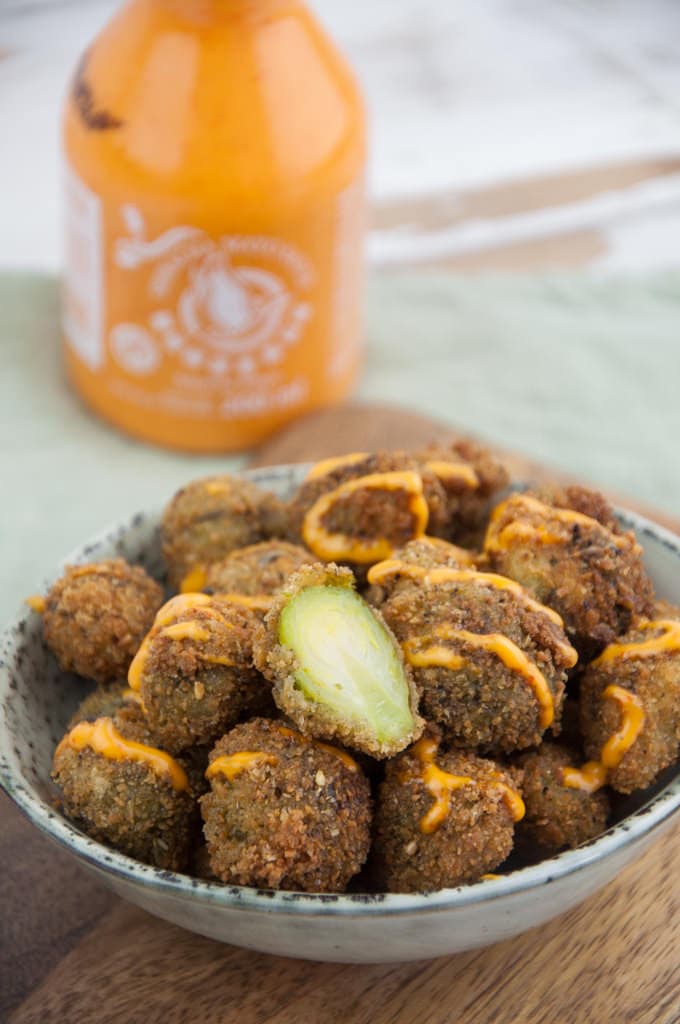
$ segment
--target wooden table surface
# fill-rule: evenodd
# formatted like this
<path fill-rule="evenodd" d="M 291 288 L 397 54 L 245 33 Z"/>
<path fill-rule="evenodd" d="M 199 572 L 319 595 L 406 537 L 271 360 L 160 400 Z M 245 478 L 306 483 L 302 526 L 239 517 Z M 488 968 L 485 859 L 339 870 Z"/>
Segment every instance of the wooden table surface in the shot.
<path fill-rule="evenodd" d="M 66 853 L 41 836 L 0 793 L 0 1020 L 11 1024 L 83 1022 L 145 1024 L 199 1021 L 203 1024 L 327 1024 L 451 1024 L 547 1024 L 633 1021 L 637 1024 L 678 1024 L 680 1013 L 680 824 L 609 885 L 576 909 L 524 935 L 486 949 L 435 960 L 402 965 L 344 965 L 312 963 L 263 955 L 216 943 L 164 923 L 113 896 L 87 876 Z M 385 408 L 353 407 L 319 415 L 314 423 L 298 424 L 263 448 L 253 461 L 258 465 L 372 447 L 416 445 L 447 432 L 429 420 Z M 513 472 L 540 477 L 542 470 L 514 457 Z"/>

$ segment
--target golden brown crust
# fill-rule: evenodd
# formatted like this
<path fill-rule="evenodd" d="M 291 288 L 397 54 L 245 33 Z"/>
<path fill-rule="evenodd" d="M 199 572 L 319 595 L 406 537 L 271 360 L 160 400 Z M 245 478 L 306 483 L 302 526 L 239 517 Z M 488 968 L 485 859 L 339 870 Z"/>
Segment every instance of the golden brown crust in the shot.
<path fill-rule="evenodd" d="M 538 498 L 542 506 L 527 507 L 523 495 L 515 495 L 502 505 L 487 534 L 485 549 L 491 565 L 498 571 L 522 583 L 536 598 L 559 612 L 570 637 L 584 659 L 590 658 L 628 628 L 634 617 L 652 613 L 653 588 L 643 565 L 641 550 L 633 535 L 620 529 L 606 500 L 599 494 L 583 488 L 570 488 L 565 491 L 556 488 L 526 497 Z M 590 522 L 564 522 L 551 513 L 551 507 L 574 511 L 590 518 Z M 508 527 L 519 532 L 501 548 L 497 547 L 499 535 Z M 541 542 L 541 530 L 549 542 Z"/>
<path fill-rule="evenodd" d="M 446 494 L 436 475 L 423 467 L 415 457 L 399 452 L 378 452 L 352 464 L 340 466 L 321 476 L 311 478 L 303 482 L 289 504 L 288 517 L 290 538 L 296 541 L 301 540 L 304 517 L 322 495 L 334 490 L 346 482 L 370 475 L 404 471 L 412 471 L 420 475 L 429 512 L 428 531 L 442 529 L 447 517 Z M 337 503 L 325 525 L 327 529 L 338 530 L 352 537 L 368 539 L 378 536 L 386 538 L 397 548 L 411 539 L 412 517 L 395 499 L 395 492 L 384 492 L 359 490 L 356 494 Z"/>
<path fill-rule="evenodd" d="M 562 630 L 545 615 L 529 607 L 513 592 L 480 585 L 473 579 L 427 585 L 417 581 L 404 582 L 381 607 L 384 618 L 401 643 L 410 644 L 434 635 L 440 627 L 477 634 L 499 634 L 507 638 L 520 649 L 544 676 L 552 698 L 554 711 L 553 726 L 558 730 L 569 661 L 566 657 L 566 637 Z M 421 708 L 426 720 L 435 722 L 443 729 L 446 740 L 459 747 L 494 754 L 506 753 L 539 743 L 545 730 L 540 721 L 540 706 L 533 688 L 521 674 L 509 668 L 493 653 L 468 643 L 444 641 L 445 646 L 463 657 L 465 663 L 457 669 L 440 666 L 412 668 L 421 694 Z"/>
<path fill-rule="evenodd" d="M 91 837 L 143 862 L 168 870 L 183 870 L 187 865 L 196 825 L 197 807 L 193 793 L 174 790 L 171 784 L 139 761 L 111 760 L 86 747 L 80 751 L 65 745 L 58 748 L 54 758 L 53 779 L 60 786 L 65 814 Z M 125 716 L 115 718 L 116 729 L 128 739 L 149 744 L 150 736 L 132 711 L 130 720 Z"/>
<path fill-rule="evenodd" d="M 588 759 L 598 760 L 604 745 L 621 726 L 622 714 L 619 702 L 603 698 L 604 690 L 612 684 L 637 695 L 644 709 L 644 721 L 640 733 L 624 755 L 619 765 L 608 772 L 608 781 L 612 788 L 625 794 L 650 786 L 662 771 L 673 763 L 680 753 L 680 651 L 675 650 L 637 659 L 616 659 L 587 667 L 581 678 L 579 696 L 580 720 L 585 752 Z M 645 641 L 660 631 L 634 628 L 616 641 L 622 644 Z"/>
<path fill-rule="evenodd" d="M 433 444 L 415 455 L 424 464 L 434 461 L 460 463 L 469 467 L 474 473 L 477 481 L 473 486 L 454 476 L 442 476 L 440 480 L 446 494 L 446 512 L 443 524 L 430 532 L 467 546 L 473 545 L 477 541 L 488 516 L 490 499 L 508 484 L 509 476 L 505 467 L 488 449 L 471 439 L 462 439 L 447 446 Z"/>
<path fill-rule="evenodd" d="M 261 489 L 249 480 L 225 474 L 193 481 L 177 492 L 164 511 L 161 524 L 161 542 L 171 584 L 177 588 L 190 571 L 217 561 L 235 549 L 267 539 L 284 527 L 284 504 L 274 495 Z"/>
<path fill-rule="evenodd" d="M 130 663 L 143 637 L 150 627 L 163 599 L 162 589 L 141 567 L 130 565 L 122 559 L 110 559 L 78 566 L 68 566 L 64 574 L 53 586 L 47 595 L 43 621 L 44 638 L 62 669 L 74 672 L 101 684 L 113 683 L 125 678 Z"/>
<path fill-rule="evenodd" d="M 212 872 L 226 883 L 315 892 L 342 892 L 367 858 L 370 842 L 371 802 L 369 783 L 358 766 L 353 769 L 334 753 L 273 722 L 256 719 L 232 729 L 214 748 L 209 760 L 246 751 L 267 754 L 269 759 L 256 761 L 231 780 L 219 772 L 211 780 L 211 791 L 200 800 Z"/>
<path fill-rule="evenodd" d="M 482 875 L 495 869 L 508 857 L 513 845 L 514 821 L 498 783 L 503 782 L 512 789 L 517 782 L 496 763 L 465 753 L 452 751 L 437 753 L 436 765 L 447 773 L 473 779 L 472 784 L 466 785 L 451 794 L 449 812 L 435 832 L 423 833 L 421 822 L 433 805 L 433 797 L 423 780 L 422 764 L 411 748 L 387 763 L 385 778 L 379 789 L 375 815 L 373 859 L 376 876 L 384 888 L 392 892 L 429 891 L 477 881 Z"/>
<path fill-rule="evenodd" d="M 604 789 L 591 793 L 564 785 L 562 774 L 564 768 L 577 767 L 582 759 L 578 749 L 546 741 L 536 750 L 520 755 L 516 761 L 523 771 L 522 793 L 526 810 L 525 817 L 517 824 L 516 843 L 518 850 L 531 859 L 555 853 L 565 848 L 574 848 L 594 838 L 606 829 L 610 808 L 609 797 Z"/>
<path fill-rule="evenodd" d="M 236 593 L 250 596 L 271 595 L 283 585 L 293 572 L 305 565 L 314 563 L 317 558 L 303 546 L 281 540 L 270 540 L 236 549 L 219 561 L 207 567 L 205 591 Z"/>
<path fill-rule="evenodd" d="M 468 551 L 442 539 L 427 536 L 411 541 L 393 552 L 392 561 L 427 568 L 448 567 L 453 568 L 474 567 L 479 559 L 475 552 Z M 378 583 L 370 585 L 365 592 L 366 599 L 378 608 L 391 593 L 412 582 L 406 574 L 396 571 Z"/>
<path fill-rule="evenodd" d="M 174 623 L 196 623 L 199 637 L 173 635 L 172 624 L 169 631 L 154 626 L 148 641 L 148 653 L 142 664 L 140 693 L 149 726 L 165 750 L 176 753 L 196 744 L 210 743 L 247 714 L 268 713 L 271 707 L 270 687 L 253 665 L 252 654 L 253 639 L 262 627 L 252 612 L 229 603 L 220 604 L 217 596 L 210 607 L 188 608 L 174 619 Z"/>

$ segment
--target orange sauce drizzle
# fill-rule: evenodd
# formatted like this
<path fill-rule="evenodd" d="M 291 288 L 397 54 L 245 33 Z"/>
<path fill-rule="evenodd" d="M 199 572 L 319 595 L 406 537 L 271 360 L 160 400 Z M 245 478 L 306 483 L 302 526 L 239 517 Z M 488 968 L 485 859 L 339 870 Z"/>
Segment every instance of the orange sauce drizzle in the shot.
<path fill-rule="evenodd" d="M 305 543 L 318 557 L 328 560 L 346 560 L 362 563 L 374 562 L 389 557 L 394 547 L 387 538 L 379 537 L 363 540 L 342 533 L 327 531 L 323 525 L 323 520 L 332 507 L 334 503 L 361 490 L 405 491 L 409 498 L 409 511 L 413 519 L 411 539 L 422 537 L 427 527 L 429 511 L 422 489 L 422 480 L 418 473 L 410 471 L 371 474 L 350 480 L 320 497 L 307 512 L 303 521 L 302 534 Z"/>
<path fill-rule="evenodd" d="M 80 566 L 70 566 L 68 572 L 71 577 L 80 577 L 90 575 L 102 575 L 121 576 L 125 573 L 126 566 L 112 565 L 106 565 L 102 563 L 88 563 Z"/>
<path fill-rule="evenodd" d="M 637 739 L 644 725 L 645 713 L 642 703 L 636 695 L 612 683 L 604 689 L 602 699 L 614 699 L 619 703 L 622 713 L 621 726 L 605 743 L 600 754 L 600 761 L 589 761 L 579 769 L 569 767 L 562 769 L 562 779 L 565 786 L 592 793 L 606 784 L 609 771 L 618 767 L 625 754 Z"/>
<path fill-rule="evenodd" d="M 207 575 L 206 570 L 202 565 L 198 565 L 193 568 L 185 575 L 180 584 L 180 594 L 193 593 L 200 591 L 205 587 L 207 580 Z"/>
<path fill-rule="evenodd" d="M 539 724 L 544 730 L 552 723 L 554 716 L 554 703 L 550 688 L 545 677 L 538 668 L 518 646 L 506 636 L 499 633 L 479 634 L 465 630 L 456 630 L 446 623 L 433 630 L 432 637 L 437 640 L 458 641 L 482 648 L 498 657 L 505 667 L 520 675 L 531 685 L 539 705 Z M 419 652 L 413 652 L 412 647 L 414 643 L 426 645 L 430 637 L 408 642 L 403 645 L 406 658 L 410 664 L 418 667 L 430 665 L 458 669 L 465 663 L 465 659 L 448 648 L 438 645 L 430 646 Z"/>
<path fill-rule="evenodd" d="M 619 686 L 611 684 L 603 692 L 603 698 L 614 699 L 619 703 L 622 713 L 622 719 L 620 727 L 607 741 L 602 750 L 600 759 L 605 768 L 609 769 L 616 768 L 629 748 L 634 744 L 644 725 L 645 712 L 641 701 L 635 694 Z"/>
<path fill-rule="evenodd" d="M 396 559 L 389 559 L 372 566 L 368 572 L 367 577 L 369 584 L 378 584 L 391 576 L 403 575 L 427 585 L 449 582 L 472 583 L 507 591 L 522 600 L 525 606 L 544 615 L 563 629 L 563 620 L 557 612 L 535 600 L 516 582 L 498 574 L 482 572 L 470 569 L 437 568 L 429 569 Z M 555 643 L 566 659 L 568 667 L 575 665 L 578 657 L 577 653 L 571 645 L 560 641 Z"/>
<path fill-rule="evenodd" d="M 588 761 L 580 768 L 567 767 L 562 769 L 562 782 L 565 787 L 580 790 L 589 794 L 594 793 L 605 785 L 607 780 L 607 768 L 599 761 Z"/>
<path fill-rule="evenodd" d="M 35 613 L 42 615 L 46 609 L 46 599 L 41 595 L 32 595 L 25 599 L 25 604 L 29 606 Z"/>
<path fill-rule="evenodd" d="M 445 484 L 449 482 L 460 482 L 475 490 L 479 485 L 479 477 L 473 468 L 469 464 L 462 462 L 450 462 L 445 460 L 436 459 L 426 461 L 425 465 L 441 482 Z"/>
<path fill-rule="evenodd" d="M 183 768 L 169 755 L 163 751 L 146 745 L 125 739 L 115 727 L 111 718 L 104 717 L 92 722 L 80 722 L 63 738 L 57 748 L 55 757 L 66 747 L 79 751 L 87 747 L 109 760 L 124 761 L 133 761 L 144 764 L 160 777 L 168 780 L 176 791 L 186 791 L 189 787 L 188 778 Z"/>
<path fill-rule="evenodd" d="M 485 551 L 505 551 L 515 539 L 530 539 L 542 544 L 564 543 L 570 537 L 555 533 L 543 525 L 520 522 L 511 522 L 499 529 L 498 522 L 508 507 L 517 508 L 518 516 L 525 512 L 534 513 L 546 519 L 552 524 L 556 523 L 567 528 L 574 525 L 579 525 L 591 530 L 607 534 L 609 542 L 626 549 L 630 544 L 630 538 L 625 535 L 617 535 L 597 520 L 583 513 L 570 509 L 565 509 L 549 505 L 529 495 L 521 494 L 514 494 L 498 505 L 492 513 L 485 542 Z M 640 546 L 634 545 L 638 551 Z"/>
<path fill-rule="evenodd" d="M 194 619 L 190 621 L 181 621 L 161 628 L 158 635 L 167 637 L 174 640 L 190 639 L 200 643 L 208 640 L 211 636 L 211 632 Z"/>
<path fill-rule="evenodd" d="M 121 696 L 122 700 L 129 703 L 134 703 L 142 705 L 142 702 L 140 694 L 128 687 L 122 690 Z"/>
<path fill-rule="evenodd" d="M 456 672 L 465 666 L 467 660 L 462 656 L 457 654 L 449 648 L 442 645 L 431 645 L 422 650 L 413 650 L 414 646 L 423 642 L 422 639 L 405 641 L 402 645 L 407 662 L 414 667 L 443 667 Z"/>
<path fill-rule="evenodd" d="M 199 642 L 206 642 L 210 637 L 210 631 L 197 621 L 177 622 L 178 617 L 200 608 L 206 617 L 214 619 L 227 628 L 235 628 L 220 613 L 217 609 L 210 607 L 212 603 L 212 595 L 200 594 L 180 594 L 170 599 L 158 612 L 151 630 L 145 636 L 129 667 L 128 674 L 128 684 L 131 690 L 137 692 L 141 689 L 143 673 L 150 654 L 152 643 L 157 636 L 163 635 L 176 640 L 189 639 Z M 200 655 L 207 662 L 229 666 L 235 664 L 229 659 L 206 655 Z"/>
<path fill-rule="evenodd" d="M 505 876 L 499 874 L 493 873 L 486 873 L 481 875 L 479 881 L 488 881 L 500 879 Z"/>
<path fill-rule="evenodd" d="M 499 773 L 494 773 L 494 786 L 501 791 L 502 798 L 515 823 L 524 817 L 526 811 L 524 802 L 518 792 L 504 782 Z"/>
<path fill-rule="evenodd" d="M 427 736 L 422 738 L 413 746 L 412 751 L 423 766 L 422 781 L 433 797 L 435 802 L 421 819 L 419 825 L 421 833 L 429 834 L 435 831 L 447 817 L 450 810 L 450 801 L 451 793 L 474 782 L 471 777 L 455 775 L 439 768 L 433 761 L 438 748 L 438 743 L 433 739 Z"/>
<path fill-rule="evenodd" d="M 310 468 L 305 479 L 308 481 L 317 479 L 327 475 L 336 469 L 356 464 L 362 461 L 368 457 L 369 453 L 363 452 L 356 452 L 341 456 L 328 458 L 320 461 Z"/>
<path fill-rule="evenodd" d="M 198 593 L 185 593 L 175 596 L 167 601 L 158 612 L 154 621 L 155 626 L 165 626 L 171 624 L 181 615 L 192 611 L 197 607 L 209 607 L 212 603 L 212 595 Z"/>
<path fill-rule="evenodd" d="M 219 756 L 211 763 L 205 773 L 205 778 L 210 779 L 219 774 L 223 775 L 230 781 L 256 764 L 265 764 L 274 765 L 278 763 L 278 758 L 273 754 L 257 751 L 244 751 L 229 755 Z"/>
<path fill-rule="evenodd" d="M 610 644 L 592 664 L 597 665 L 605 664 L 618 659 L 624 660 L 640 659 L 663 653 L 680 651 L 680 622 L 672 620 L 644 620 L 636 624 L 636 628 L 647 630 L 661 630 L 660 635 L 643 641 Z"/>
<path fill-rule="evenodd" d="M 305 736 L 301 733 L 286 726 L 280 725 L 275 725 L 276 731 L 285 736 L 293 737 L 328 753 L 340 759 L 349 770 L 353 772 L 358 772 L 359 767 L 356 761 L 345 751 L 330 744 Z"/>

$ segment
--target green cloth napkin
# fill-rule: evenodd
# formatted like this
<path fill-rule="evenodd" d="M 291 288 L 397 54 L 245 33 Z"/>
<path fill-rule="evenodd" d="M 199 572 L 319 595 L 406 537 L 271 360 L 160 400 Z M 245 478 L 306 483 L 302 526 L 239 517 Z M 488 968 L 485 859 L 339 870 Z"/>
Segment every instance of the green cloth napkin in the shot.
<path fill-rule="evenodd" d="M 670 275 L 640 279 L 600 280 L 582 277 L 442 277 L 422 273 L 369 278 L 367 319 L 368 357 L 358 396 L 399 403 L 442 418 L 471 432 L 680 514 L 680 477 L 677 450 L 680 439 L 680 276 Z M 0 451 L 2 459 L 3 500 L 0 506 L 0 559 L 4 584 L 0 597 L 0 619 L 5 619 L 22 597 L 39 587 L 43 575 L 69 550 L 113 520 L 141 508 L 161 504 L 188 478 L 241 465 L 243 459 L 176 455 L 129 440 L 88 414 L 68 388 L 61 369 L 58 330 L 58 284 L 44 275 L 0 274 L 0 350 L 3 360 L 0 390 Z"/>

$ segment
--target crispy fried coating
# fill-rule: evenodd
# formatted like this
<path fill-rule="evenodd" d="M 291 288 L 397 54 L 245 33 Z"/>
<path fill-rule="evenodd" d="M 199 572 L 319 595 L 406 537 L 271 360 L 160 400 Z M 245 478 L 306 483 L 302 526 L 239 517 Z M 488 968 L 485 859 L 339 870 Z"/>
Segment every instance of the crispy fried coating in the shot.
<path fill-rule="evenodd" d="M 283 585 L 291 574 L 306 564 L 311 564 L 317 560 L 306 548 L 283 540 L 268 540 L 234 550 L 218 562 L 213 563 L 207 567 L 205 589 L 218 593 L 234 593 L 250 596 L 271 595 Z"/>
<path fill-rule="evenodd" d="M 521 852 L 533 859 L 541 855 L 551 855 L 565 848 L 574 848 L 596 837 L 606 829 L 610 808 L 609 798 L 605 790 L 601 789 L 591 793 L 564 785 L 562 770 L 580 764 L 580 754 L 578 749 L 551 742 L 544 742 L 537 750 L 521 754 L 515 761 L 523 769 L 522 795 L 527 812 L 516 828 L 516 845 Z"/>
<path fill-rule="evenodd" d="M 138 695 L 128 687 L 127 679 L 107 686 L 99 686 L 85 697 L 71 717 L 69 724 L 69 729 L 81 721 L 94 721 L 100 717 L 114 717 L 123 708 L 127 705 L 137 705 L 139 700 Z"/>
<path fill-rule="evenodd" d="M 281 711 L 290 717 L 304 734 L 340 742 L 381 760 L 403 749 L 421 733 L 423 723 L 418 714 L 418 694 L 398 644 L 379 613 L 355 593 L 352 572 L 332 564 L 315 563 L 296 572 L 275 597 L 272 607 L 265 617 L 265 630 L 257 634 L 254 645 L 254 663 L 272 683 L 274 700 Z M 309 599 L 306 614 L 296 620 L 295 627 L 306 646 L 305 657 L 296 654 L 290 638 L 284 635 L 287 614 L 304 593 Z M 321 617 L 315 614 L 314 603 L 324 602 L 324 611 Z"/>
<path fill-rule="evenodd" d="M 126 738 L 161 749 L 158 737 L 152 732 L 139 702 L 127 701 L 114 715 L 114 724 Z M 189 785 L 189 791 L 196 800 L 209 789 L 205 775 L 211 745 L 195 745 L 173 755 L 174 759 L 186 773 Z"/>
<path fill-rule="evenodd" d="M 485 551 L 495 570 L 520 582 L 541 601 L 558 611 L 575 646 L 586 661 L 628 628 L 635 617 L 652 613 L 653 590 L 642 561 L 642 552 L 632 533 L 621 530 L 610 507 L 602 495 L 581 487 L 571 487 L 529 494 L 514 494 L 494 511 L 485 541 Z"/>
<path fill-rule="evenodd" d="M 491 499 L 508 484 L 509 478 L 506 468 L 489 450 L 471 439 L 462 439 L 449 445 L 431 445 L 416 454 L 416 458 L 435 473 L 446 493 L 446 512 L 443 524 L 437 523 L 431 532 L 466 546 L 475 545 L 486 522 Z"/>
<path fill-rule="evenodd" d="M 284 505 L 276 496 L 263 490 L 248 480 L 226 474 L 193 481 L 177 492 L 164 511 L 161 524 L 161 543 L 171 585 L 178 587 L 190 572 L 218 561 L 234 549 L 253 544 L 275 535 L 285 528 Z"/>
<path fill-rule="evenodd" d="M 63 740 L 55 753 L 52 776 L 61 789 L 64 811 L 71 820 L 91 837 L 143 862 L 168 870 L 182 870 L 186 867 L 196 826 L 197 812 L 196 800 L 190 789 L 176 790 L 168 779 L 140 761 L 112 759 L 86 746 L 78 751 Z M 149 736 L 136 720 L 133 726 L 124 717 L 116 716 L 113 723 L 120 736 L 149 745 Z"/>
<path fill-rule="evenodd" d="M 435 730 L 428 733 L 414 746 L 386 763 L 385 778 L 379 788 L 375 814 L 373 858 L 375 874 L 382 887 L 392 892 L 423 892 L 475 882 L 485 873 L 492 871 L 506 859 L 512 849 L 515 817 L 507 797 L 507 788 L 514 791 L 515 779 L 494 762 L 468 753 L 452 751 L 436 753 L 432 773 L 427 775 L 428 764 L 417 752 L 425 740 L 433 739 L 435 747 L 438 734 Z M 459 780 L 448 794 L 448 810 L 446 806 L 447 780 Z M 446 805 L 437 814 L 437 803 L 443 799 Z M 434 812 L 436 825 L 432 828 Z"/>
<path fill-rule="evenodd" d="M 46 597 L 43 624 L 45 642 L 54 654 L 62 670 L 71 671 L 102 684 L 109 684 L 123 679 L 141 640 L 150 627 L 163 599 L 162 589 L 141 567 L 130 565 L 122 559 L 109 559 L 94 563 L 68 567 L 63 575 L 53 586 Z"/>
<path fill-rule="evenodd" d="M 223 882 L 271 888 L 315 892 L 343 892 L 350 878 L 358 872 L 367 857 L 370 845 L 371 801 L 369 784 L 358 765 L 342 751 L 309 740 L 276 722 L 255 719 L 234 728 L 218 742 L 210 756 L 211 766 L 225 766 L 210 777 L 211 791 L 200 800 L 211 869 Z"/>
<path fill-rule="evenodd" d="M 407 572 L 399 571 L 399 565 L 404 562 L 407 566 L 414 565 L 426 569 L 442 567 L 457 568 L 474 568 L 477 560 L 477 554 L 437 537 L 426 536 L 409 542 L 401 548 L 395 550 L 390 561 L 394 563 L 393 570 L 388 575 L 382 576 L 378 582 L 370 584 L 365 593 L 366 599 L 378 608 L 388 596 L 405 585 L 410 585 L 411 581 Z"/>
<path fill-rule="evenodd" d="M 649 625 L 639 623 L 604 651 L 600 657 L 586 668 L 580 680 L 580 721 L 586 757 L 598 761 L 605 745 L 623 726 L 625 713 L 619 701 L 607 697 L 604 692 L 612 685 L 631 693 L 638 699 L 644 713 L 641 729 L 617 765 L 608 769 L 607 782 L 618 792 L 626 794 L 651 785 L 660 773 L 677 759 L 680 753 L 680 620 L 653 620 Z"/>
<path fill-rule="evenodd" d="M 345 464 L 341 464 L 320 475 L 312 473 L 301 485 L 289 504 L 289 532 L 291 539 L 298 542 L 304 535 L 304 519 L 320 498 L 346 483 L 377 474 L 413 472 L 419 475 L 422 481 L 422 489 L 428 511 L 428 529 L 431 533 L 444 528 L 448 512 L 444 488 L 433 472 L 427 469 L 412 456 L 398 452 L 391 453 L 379 452 Z M 414 537 L 414 520 L 406 492 L 360 489 L 335 501 L 322 520 L 325 530 L 339 533 L 357 541 L 366 542 L 379 537 L 396 549 Z M 348 557 L 342 561 L 353 562 L 354 558 Z"/>
<path fill-rule="evenodd" d="M 412 580 L 403 582 L 381 607 L 382 615 L 403 646 L 421 693 L 421 711 L 426 719 L 442 727 L 446 741 L 460 748 L 496 755 L 538 744 L 548 725 L 559 726 L 567 668 L 574 664 L 576 656 L 559 624 L 517 592 L 488 584 L 488 575 L 462 571 L 460 578 L 435 582 Z"/>
<path fill-rule="evenodd" d="M 191 605 L 191 595 L 185 595 L 187 602 L 169 623 L 156 624 L 149 633 L 131 668 L 130 685 L 139 690 L 149 727 L 163 748 L 174 754 L 194 745 L 210 743 L 244 716 L 272 710 L 271 688 L 253 665 L 252 648 L 254 635 L 262 628 L 256 616 L 248 610 L 214 598 L 209 605 L 199 604 Z"/>

